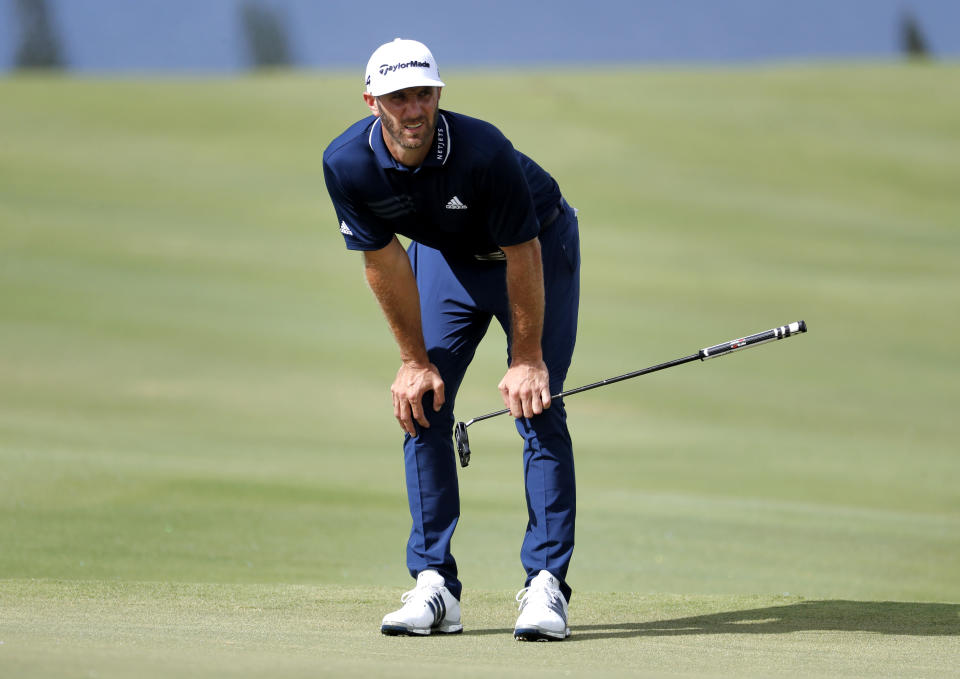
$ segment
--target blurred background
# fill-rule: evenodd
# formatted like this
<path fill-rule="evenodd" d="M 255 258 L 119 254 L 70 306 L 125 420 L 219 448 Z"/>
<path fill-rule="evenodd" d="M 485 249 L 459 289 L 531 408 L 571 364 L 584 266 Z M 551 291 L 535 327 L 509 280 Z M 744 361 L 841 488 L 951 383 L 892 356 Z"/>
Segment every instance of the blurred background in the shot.
<path fill-rule="evenodd" d="M 125 663 L 117 676 L 170 676 L 157 661 L 222 665 L 209 649 L 247 638 L 224 667 L 238 672 L 262 648 L 264 675 L 294 646 L 302 651 L 305 676 L 313 676 L 318 645 L 347 664 L 365 656 L 385 676 L 395 676 L 394 647 L 379 647 L 375 624 L 410 584 L 403 558 L 409 525 L 399 437 L 389 394 L 398 352 L 362 274 L 360 256 L 346 251 L 324 187 L 321 154 L 330 140 L 364 115 L 361 74 L 373 48 L 397 36 L 421 39 L 433 49 L 445 81 L 443 107 L 488 120 L 553 175 L 580 215 L 583 260 L 580 329 L 568 388 L 690 354 L 703 347 L 804 318 L 810 333 L 714 361 L 680 367 L 570 398 L 566 404 L 578 462 L 578 540 L 571 572 L 577 620 L 619 621 L 607 648 L 581 643 L 585 672 L 600 662 L 667 675 L 695 649 L 704 659 L 687 674 L 771 675 L 723 665 L 752 648 L 756 662 L 786 662 L 783 677 L 836 651 L 808 650 L 791 634 L 683 639 L 623 638 L 641 621 L 772 606 L 776 618 L 816 598 L 831 619 L 802 629 L 836 630 L 837 601 L 960 602 L 960 356 L 960 3 L 955 0 L 747 0 L 388 3 L 381 0 L 0 0 L 0 650 L 0 675 L 74 676 L 97 651 Z M 519 441 L 511 421 L 500 418 L 470 427 L 473 461 L 460 475 L 463 515 L 453 544 L 471 613 L 487 631 L 509 626 L 522 573 L 518 552 L 526 520 Z M 941 677 L 958 667 L 955 606 L 944 623 L 901 621 L 907 632 L 941 634 L 954 651 L 867 634 L 837 640 L 852 676 L 864 676 L 863 662 L 894 662 L 877 676 L 907 676 L 914 666 Z M 455 404 L 460 421 L 497 409 L 505 358 L 503 333 L 493 326 L 477 354 Z M 531 669 L 492 633 L 462 652 L 468 664 L 504 659 L 496 673 Z M 197 592 L 200 623 L 184 626 L 184 591 Z M 443 668 L 410 647 L 411 673 Z M 280 637 L 268 616 L 293 615 Z M 684 613 L 662 613 L 661 602 L 684 601 Z M 885 619 L 873 606 L 856 607 L 864 620 Z M 249 610 L 250 628 L 230 617 Z"/>
<path fill-rule="evenodd" d="M 578 590 L 960 601 L 960 499 L 957 421 L 960 319 L 960 3 L 953 0 L 535 2 L 498 0 L 404 7 L 385 2 L 278 0 L 0 0 L 0 562 L 0 576 L 33 597 L 32 580 L 257 583 L 382 587 L 386 602 L 410 583 L 402 562 L 409 521 L 389 385 L 397 366 L 396 348 L 362 275 L 359 255 L 346 252 L 323 184 L 321 151 L 365 111 L 360 76 L 372 49 L 398 35 L 426 41 L 446 79 L 443 107 L 489 120 L 554 175 L 582 219 L 583 285 L 580 332 L 568 387 L 694 353 L 699 348 L 804 318 L 809 334 L 715 361 L 678 368 L 574 397 L 567 403 L 577 454 L 579 490 L 578 545 L 570 579 Z M 468 587 L 505 593 L 521 582 L 518 549 L 526 520 L 516 431 L 502 418 L 471 427 L 474 461 L 461 475 L 464 513 L 454 545 Z M 456 408 L 460 420 L 499 408 L 504 336 L 492 327 L 461 390 Z"/>
<path fill-rule="evenodd" d="M 336 67 L 358 68 L 376 45 L 398 36 L 417 37 L 429 44 L 444 66 L 479 66 L 513 64 L 575 64 L 742 61 L 855 58 L 889 58 L 905 53 L 960 54 L 960 4 L 947 0 L 811 0 L 800 3 L 771 3 L 760 0 L 691 0 L 683 3 L 600 0 L 586 4 L 572 0 L 559 0 L 549 3 L 502 0 L 446 3 L 441 10 L 398 10 L 396 3 L 374 0 L 360 4 L 347 0 L 207 0 L 201 3 L 185 0 L 0 0 L 0 69 L 36 66 L 60 67 L 81 72 L 232 72 L 255 66 Z"/>

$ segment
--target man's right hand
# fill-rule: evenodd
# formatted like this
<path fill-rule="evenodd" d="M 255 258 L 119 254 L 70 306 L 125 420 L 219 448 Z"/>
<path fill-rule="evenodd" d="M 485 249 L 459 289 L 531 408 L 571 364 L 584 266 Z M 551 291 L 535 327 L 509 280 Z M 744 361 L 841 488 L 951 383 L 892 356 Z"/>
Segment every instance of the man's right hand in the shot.
<path fill-rule="evenodd" d="M 423 409 L 423 398 L 427 392 L 433 391 L 433 411 L 439 411 L 445 401 L 444 392 L 444 383 L 435 365 L 431 363 L 423 363 L 403 362 L 391 388 L 395 416 L 404 431 L 413 436 L 418 435 L 414 422 L 425 428 L 430 426 Z"/>

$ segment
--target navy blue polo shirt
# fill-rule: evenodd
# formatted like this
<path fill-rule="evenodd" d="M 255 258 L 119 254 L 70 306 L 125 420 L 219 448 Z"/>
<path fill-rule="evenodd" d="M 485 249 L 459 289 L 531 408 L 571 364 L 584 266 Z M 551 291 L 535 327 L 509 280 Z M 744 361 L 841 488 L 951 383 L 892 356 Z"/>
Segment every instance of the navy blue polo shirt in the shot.
<path fill-rule="evenodd" d="M 536 238 L 540 230 L 540 220 L 551 216 L 562 196 L 555 180 L 527 156 L 515 150 L 510 142 L 493 124 L 440 109 L 431 151 L 419 168 L 407 168 L 393 159 L 383 139 L 380 119 L 372 116 L 357 122 L 330 143 L 323 155 L 324 178 L 348 249 L 370 251 L 386 247 L 397 233 L 452 256 L 483 255 Z"/>

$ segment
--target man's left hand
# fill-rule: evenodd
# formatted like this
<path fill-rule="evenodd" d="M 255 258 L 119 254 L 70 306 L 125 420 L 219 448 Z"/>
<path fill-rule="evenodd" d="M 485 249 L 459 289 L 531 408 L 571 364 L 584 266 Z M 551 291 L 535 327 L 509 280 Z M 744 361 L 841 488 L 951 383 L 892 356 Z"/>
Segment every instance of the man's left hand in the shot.
<path fill-rule="evenodd" d="M 551 405 L 551 397 L 549 383 L 549 374 L 546 364 L 542 360 L 535 362 L 513 362 L 498 386 L 505 404 L 514 418 L 529 418 L 540 414 Z"/>

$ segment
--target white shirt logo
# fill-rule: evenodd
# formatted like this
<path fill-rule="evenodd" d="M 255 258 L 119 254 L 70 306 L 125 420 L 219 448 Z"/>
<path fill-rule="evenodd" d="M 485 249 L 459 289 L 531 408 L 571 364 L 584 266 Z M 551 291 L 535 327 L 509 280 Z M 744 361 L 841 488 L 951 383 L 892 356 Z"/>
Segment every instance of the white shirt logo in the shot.
<path fill-rule="evenodd" d="M 353 236 L 354 235 L 350 228 L 347 225 L 345 221 L 342 221 L 340 225 L 340 232 L 345 235 Z"/>
<path fill-rule="evenodd" d="M 465 210 L 468 206 L 463 203 L 456 195 L 446 204 L 446 209 L 457 210 Z"/>

